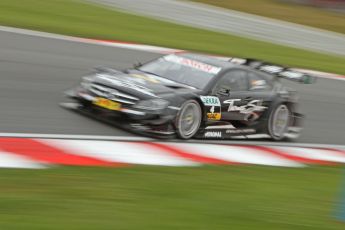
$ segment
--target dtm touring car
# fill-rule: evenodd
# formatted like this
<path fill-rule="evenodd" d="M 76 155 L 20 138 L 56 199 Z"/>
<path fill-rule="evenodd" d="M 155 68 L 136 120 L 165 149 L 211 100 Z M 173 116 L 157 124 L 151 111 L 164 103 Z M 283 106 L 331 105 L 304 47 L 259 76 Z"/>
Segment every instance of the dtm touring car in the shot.
<path fill-rule="evenodd" d="M 297 110 L 298 96 L 296 91 L 284 86 L 279 78 L 283 78 L 303 83 L 312 83 L 313 77 L 286 67 L 251 59 L 231 58 L 224 58 L 188 53 L 166 55 L 145 64 L 137 64 L 134 68 L 121 71 L 109 68 L 98 68 L 93 73 L 83 77 L 80 85 L 66 92 L 67 97 L 74 99 L 69 103 L 63 103 L 64 106 L 122 126 L 133 131 L 158 137 L 167 136 L 173 136 L 184 139 L 199 138 L 223 139 L 238 136 L 246 136 L 264 134 L 274 140 L 280 140 L 297 137 L 301 129 L 301 124 L 303 117 Z"/>

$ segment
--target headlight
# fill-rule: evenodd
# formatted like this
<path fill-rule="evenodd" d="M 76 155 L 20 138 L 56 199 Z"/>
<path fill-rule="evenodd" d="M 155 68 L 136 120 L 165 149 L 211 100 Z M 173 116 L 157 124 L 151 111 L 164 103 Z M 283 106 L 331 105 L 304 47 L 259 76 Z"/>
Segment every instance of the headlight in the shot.
<path fill-rule="evenodd" d="M 145 100 L 141 101 L 132 107 L 146 110 L 160 110 L 164 109 L 168 106 L 169 102 L 165 100 L 161 99 L 151 99 L 149 100 Z"/>

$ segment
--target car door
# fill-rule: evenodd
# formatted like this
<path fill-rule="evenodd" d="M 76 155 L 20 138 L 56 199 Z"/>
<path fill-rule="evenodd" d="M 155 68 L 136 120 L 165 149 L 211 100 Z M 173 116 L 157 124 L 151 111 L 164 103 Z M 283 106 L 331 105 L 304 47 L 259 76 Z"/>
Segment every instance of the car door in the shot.
<path fill-rule="evenodd" d="M 253 98 L 249 93 L 248 89 L 249 85 L 248 76 L 248 71 L 241 69 L 234 69 L 225 73 L 218 81 L 215 85 L 212 90 L 212 94 L 217 97 L 218 97 L 221 105 L 221 120 L 225 121 L 236 120 L 245 120 L 247 115 L 241 112 L 245 111 L 245 107 Z"/>
<path fill-rule="evenodd" d="M 273 92 L 275 77 L 271 75 L 257 71 L 253 70 L 249 70 L 248 73 L 248 94 L 251 97 L 248 97 L 249 103 L 248 109 L 248 113 L 251 117 L 250 116 L 250 120 L 256 120 L 260 118 L 263 113 L 268 109 L 271 104 L 271 102 L 274 98 L 275 93 Z"/>

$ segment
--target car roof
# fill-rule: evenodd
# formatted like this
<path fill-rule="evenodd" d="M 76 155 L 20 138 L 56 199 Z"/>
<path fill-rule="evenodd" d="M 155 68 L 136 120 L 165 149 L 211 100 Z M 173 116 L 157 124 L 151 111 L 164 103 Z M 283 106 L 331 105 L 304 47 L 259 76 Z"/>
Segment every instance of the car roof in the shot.
<path fill-rule="evenodd" d="M 214 66 L 221 67 L 222 69 L 226 68 L 227 69 L 235 67 L 238 67 L 243 68 L 243 66 L 227 61 L 226 58 L 222 58 L 215 56 L 207 55 L 192 53 L 181 53 L 175 55 L 183 57 L 190 59 Z"/>
<path fill-rule="evenodd" d="M 180 56 L 194 60 L 222 68 L 223 72 L 225 70 L 234 69 L 232 68 L 250 70 L 254 71 L 258 73 L 267 80 L 269 81 L 273 81 L 277 79 L 272 74 L 265 72 L 259 71 L 256 69 L 249 66 L 241 65 L 242 64 L 237 64 L 233 62 L 230 62 L 231 58 L 227 57 L 216 56 L 208 55 L 193 53 L 181 53 L 176 55 Z"/>

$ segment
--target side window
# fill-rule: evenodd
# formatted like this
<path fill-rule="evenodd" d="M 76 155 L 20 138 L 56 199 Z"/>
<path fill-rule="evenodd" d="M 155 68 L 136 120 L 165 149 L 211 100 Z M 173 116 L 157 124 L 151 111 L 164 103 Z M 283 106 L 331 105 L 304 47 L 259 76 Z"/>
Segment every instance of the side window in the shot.
<path fill-rule="evenodd" d="M 232 70 L 225 74 L 217 83 L 215 87 L 213 92 L 216 93 L 221 89 L 226 89 L 230 91 L 230 92 L 239 91 L 244 91 L 248 90 L 248 83 L 247 72 L 243 70 Z"/>
<path fill-rule="evenodd" d="M 272 84 L 271 86 L 270 81 L 268 81 L 267 77 L 262 75 L 258 73 L 253 72 L 249 72 L 248 74 L 249 82 L 249 90 L 254 91 L 260 91 L 271 90 L 272 88 Z"/>

